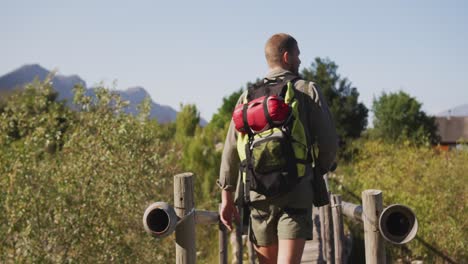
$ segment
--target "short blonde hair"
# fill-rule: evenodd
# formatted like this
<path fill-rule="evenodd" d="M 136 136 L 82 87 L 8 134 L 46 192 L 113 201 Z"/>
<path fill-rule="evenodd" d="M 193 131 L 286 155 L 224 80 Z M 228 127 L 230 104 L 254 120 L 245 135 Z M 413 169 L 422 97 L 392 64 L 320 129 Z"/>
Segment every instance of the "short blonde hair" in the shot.
<path fill-rule="evenodd" d="M 297 41 L 293 37 L 288 34 L 282 33 L 277 33 L 270 37 L 267 42 L 265 46 L 265 55 L 267 62 L 270 67 L 281 65 L 281 58 L 285 52 L 292 52 L 297 46 Z"/>

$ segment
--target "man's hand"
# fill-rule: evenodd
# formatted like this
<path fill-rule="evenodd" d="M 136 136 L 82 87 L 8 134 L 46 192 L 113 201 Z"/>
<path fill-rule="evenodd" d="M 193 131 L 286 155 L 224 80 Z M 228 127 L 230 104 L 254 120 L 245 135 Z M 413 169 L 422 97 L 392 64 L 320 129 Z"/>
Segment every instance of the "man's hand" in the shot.
<path fill-rule="evenodd" d="M 232 193 L 228 191 L 224 190 L 222 190 L 222 202 L 219 214 L 221 222 L 227 227 L 229 231 L 232 231 L 233 227 L 232 226 L 232 219 L 234 218 L 236 222 L 239 222 L 239 214 L 233 200 Z"/>

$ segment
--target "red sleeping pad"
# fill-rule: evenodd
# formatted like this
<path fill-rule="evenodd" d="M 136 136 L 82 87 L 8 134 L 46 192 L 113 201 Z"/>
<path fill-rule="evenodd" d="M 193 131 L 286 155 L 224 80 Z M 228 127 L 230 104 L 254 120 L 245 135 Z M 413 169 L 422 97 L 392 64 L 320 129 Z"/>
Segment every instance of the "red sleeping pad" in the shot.
<path fill-rule="evenodd" d="M 248 126 L 253 133 L 259 133 L 271 128 L 264 111 L 264 102 L 266 99 L 267 111 L 271 119 L 274 126 L 279 126 L 283 124 L 288 118 L 290 114 L 290 109 L 289 105 L 285 103 L 283 98 L 275 95 L 270 96 L 264 96 L 253 100 L 247 104 L 247 122 Z M 236 130 L 242 133 L 247 133 L 246 129 L 244 125 L 243 114 L 244 104 L 239 104 L 235 109 L 233 113 L 233 120 L 235 124 Z"/>

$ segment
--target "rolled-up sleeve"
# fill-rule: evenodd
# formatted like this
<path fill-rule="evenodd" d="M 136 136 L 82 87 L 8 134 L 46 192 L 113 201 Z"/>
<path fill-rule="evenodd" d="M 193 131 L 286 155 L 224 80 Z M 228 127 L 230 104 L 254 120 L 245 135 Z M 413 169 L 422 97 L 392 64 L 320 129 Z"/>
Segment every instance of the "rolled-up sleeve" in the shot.
<path fill-rule="evenodd" d="M 225 141 L 221 161 L 219 177 L 217 181 L 217 185 L 224 190 L 235 192 L 239 174 L 239 169 L 240 161 L 237 150 L 237 134 L 234 123 L 231 119 L 227 135 Z M 239 98 L 236 104 L 237 106 L 243 102 L 246 95 L 245 91 Z"/>
<path fill-rule="evenodd" d="M 338 140 L 336 131 L 332 116 L 329 110 L 327 103 L 320 90 L 320 89 L 311 82 L 309 85 L 309 95 L 314 94 L 311 96 L 312 102 L 309 106 L 311 114 L 310 116 L 309 129 L 315 137 L 315 142 L 318 148 L 317 162 L 321 172 L 324 173 L 328 172 L 335 161 L 338 145 Z"/>
<path fill-rule="evenodd" d="M 240 160 L 237 151 L 237 141 L 235 129 L 233 121 L 231 120 L 230 124 L 224 145 L 221 161 L 220 171 L 219 178 L 217 182 L 220 188 L 230 191 L 235 191 L 238 178 L 239 166 Z"/>

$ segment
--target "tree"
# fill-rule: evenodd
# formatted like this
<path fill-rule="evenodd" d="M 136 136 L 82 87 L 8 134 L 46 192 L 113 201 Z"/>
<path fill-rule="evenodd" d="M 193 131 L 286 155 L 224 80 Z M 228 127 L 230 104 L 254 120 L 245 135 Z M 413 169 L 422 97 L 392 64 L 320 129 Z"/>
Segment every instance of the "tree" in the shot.
<path fill-rule="evenodd" d="M 243 91 L 242 87 L 241 89 L 237 90 L 228 96 L 222 98 L 223 102 L 217 113 L 214 114 L 210 123 L 210 125 L 215 127 L 221 129 L 225 128 L 230 121 L 231 120 L 233 111 L 239 98 Z"/>
<path fill-rule="evenodd" d="M 31 145 L 39 146 L 43 146 L 46 152 L 53 153 L 64 144 L 63 135 L 68 128 L 73 115 L 62 103 L 56 101 L 58 94 L 54 90 L 50 81 L 51 76 L 42 82 L 37 79 L 29 84 L 25 85 L 24 89 L 15 92 L 9 95 L 8 99 L 2 101 L 0 108 L 0 144 L 3 145 L 6 143 L 24 139 Z"/>
<path fill-rule="evenodd" d="M 192 104 L 188 104 L 186 105 L 181 105 L 181 111 L 177 114 L 176 121 L 176 138 L 179 139 L 187 137 L 192 137 L 195 135 L 195 131 L 200 121 L 200 114 L 196 106 Z"/>
<path fill-rule="evenodd" d="M 359 93 L 347 78 L 342 77 L 337 73 L 338 65 L 328 59 L 324 59 L 317 57 L 310 67 L 303 70 L 302 75 L 305 80 L 312 81 L 319 87 L 327 102 L 334 120 L 339 138 L 341 142 L 351 139 L 358 138 L 367 125 L 368 110 L 364 104 L 358 102 Z"/>
<path fill-rule="evenodd" d="M 435 118 L 431 116 L 427 116 L 426 113 L 421 110 L 421 104 L 413 97 L 402 91 L 397 92 L 399 93 L 384 93 L 377 99 L 374 98 L 372 109 L 374 113 L 374 128 L 372 134 L 387 141 L 396 141 L 408 139 L 414 142 L 419 143 L 429 140 L 429 142 L 434 143 L 438 141 L 437 131 L 437 127 L 435 123 Z"/>

